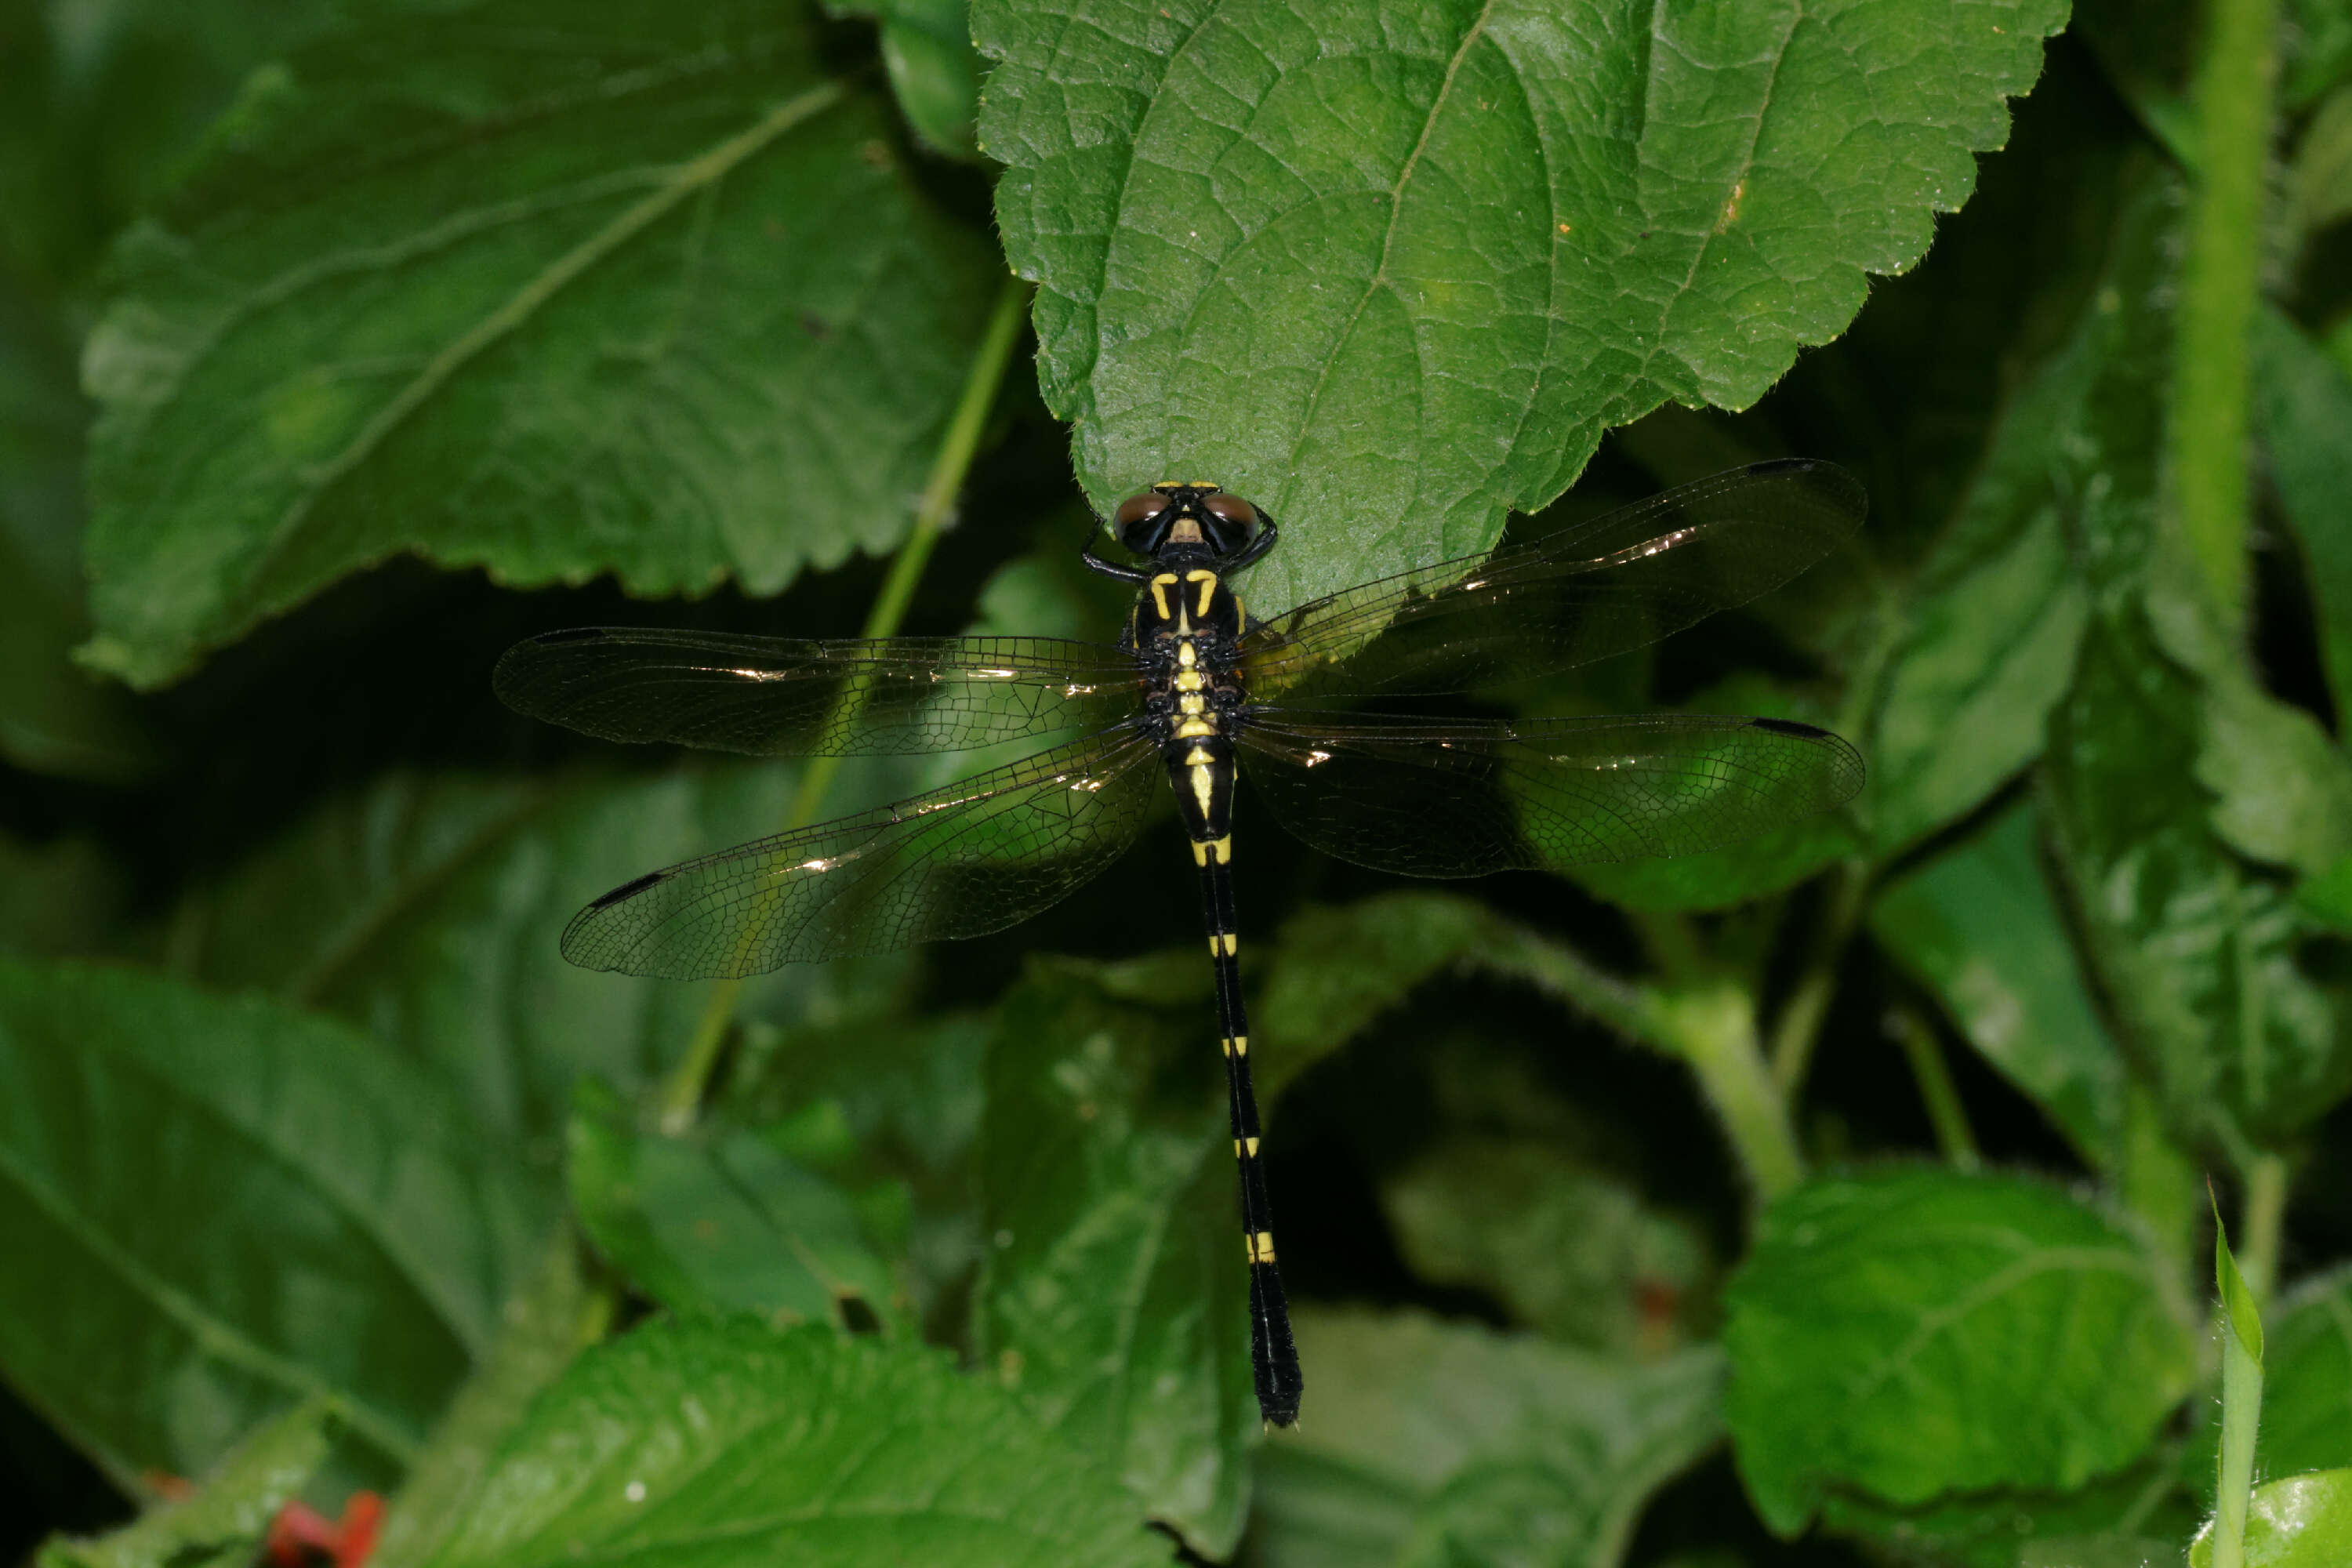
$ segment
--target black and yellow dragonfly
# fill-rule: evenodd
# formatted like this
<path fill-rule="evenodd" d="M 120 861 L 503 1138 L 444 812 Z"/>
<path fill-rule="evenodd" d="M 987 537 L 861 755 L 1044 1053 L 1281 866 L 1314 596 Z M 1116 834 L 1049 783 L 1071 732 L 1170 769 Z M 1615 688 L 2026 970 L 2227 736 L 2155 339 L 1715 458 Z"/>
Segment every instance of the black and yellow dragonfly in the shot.
<path fill-rule="evenodd" d="M 1256 1396 L 1269 1424 L 1293 1422 L 1303 1387 L 1275 1255 L 1237 962 L 1232 825 L 1237 760 L 1271 816 L 1307 844 L 1355 864 L 1422 877 L 1453 878 L 1708 850 L 1844 802 L 1861 787 L 1863 763 L 1838 736 L 1801 723 L 1754 717 L 1424 718 L 1363 710 L 1353 698 L 1454 691 L 1561 670 L 1640 647 L 1779 586 L 1849 539 L 1866 510 L 1859 483 L 1827 463 L 1782 459 L 1706 479 L 1529 543 L 1376 580 L 1262 619 L 1250 616 L 1229 579 L 1276 546 L 1274 520 L 1213 484 L 1164 482 L 1123 502 L 1109 522 L 1119 543 L 1149 564 L 1122 565 L 1085 548 L 1086 564 L 1139 589 L 1117 644 L 1003 636 L 809 641 L 681 631 L 593 628 L 554 632 L 516 645 L 498 667 L 496 690 L 515 710 L 614 741 L 672 742 L 754 754 L 845 756 L 975 749 L 1025 737 L 1077 736 L 1019 762 L 887 805 L 709 854 L 628 881 L 581 910 L 561 937 L 565 957 L 589 968 L 686 979 L 726 976 L 1002 930 L 1060 900 L 1121 856 L 1143 823 L 1164 769 L 1197 864 L 1216 987 L 1247 1257 Z"/>

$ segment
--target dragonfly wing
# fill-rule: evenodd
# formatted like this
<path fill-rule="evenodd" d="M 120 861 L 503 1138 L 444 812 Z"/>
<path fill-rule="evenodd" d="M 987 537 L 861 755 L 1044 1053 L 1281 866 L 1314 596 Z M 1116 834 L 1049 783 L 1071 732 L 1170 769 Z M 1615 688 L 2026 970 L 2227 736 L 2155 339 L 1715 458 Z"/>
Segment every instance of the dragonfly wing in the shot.
<path fill-rule="evenodd" d="M 1556 672 L 1631 650 L 1779 587 L 1851 538 L 1865 515 L 1866 495 L 1853 476 L 1828 462 L 1793 459 L 1761 463 L 1685 486 L 1531 543 L 1427 566 L 1310 602 L 1254 627 L 1241 641 L 1243 676 L 1253 698 L 1465 689 L 1497 679 Z"/>
<path fill-rule="evenodd" d="M 493 680 L 499 698 L 519 711 L 611 741 L 667 742 L 763 755 L 870 755 L 974 749 L 1008 740 L 1105 727 L 1136 710 L 1135 660 L 1105 645 L 1022 637 L 811 640 L 639 628 L 583 628 L 551 633 L 517 644 L 501 658 Z"/>
<path fill-rule="evenodd" d="M 561 939 L 564 957 L 586 968 L 683 979 L 747 976 L 793 963 L 894 950 L 923 942 L 982 935 L 1026 920 L 1094 878 L 1129 847 L 1147 813 L 1156 776 L 1154 746 L 1131 729 L 1045 752 L 881 808 L 752 842 L 649 874 L 604 895 L 575 915 Z"/>
<path fill-rule="evenodd" d="M 1342 860 L 1406 875 L 1444 878 L 1694 853 L 1720 847 L 1845 802 L 1861 788 L 1864 765 L 1850 745 L 1833 734 L 1810 726 L 1766 719 L 1680 715 L 1508 721 L 1435 721 L 1281 709 L 1255 712 L 1239 735 L 1247 774 L 1276 820 L 1300 839 Z"/>

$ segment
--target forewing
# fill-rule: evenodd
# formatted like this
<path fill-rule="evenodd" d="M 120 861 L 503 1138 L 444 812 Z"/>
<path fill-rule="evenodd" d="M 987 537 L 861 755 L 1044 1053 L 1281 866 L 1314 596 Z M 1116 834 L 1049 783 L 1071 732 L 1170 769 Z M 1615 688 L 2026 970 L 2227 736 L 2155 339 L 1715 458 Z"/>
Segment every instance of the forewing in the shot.
<path fill-rule="evenodd" d="M 814 640 L 638 628 L 583 628 L 551 633 L 517 644 L 501 658 L 493 680 L 499 697 L 517 710 L 610 741 L 667 742 L 762 755 L 866 755 L 980 748 L 1008 740 L 1105 728 L 1138 708 L 1134 659 L 1106 645 L 1024 637 Z"/>
<path fill-rule="evenodd" d="M 1864 782 L 1864 763 L 1850 745 L 1828 731 L 1781 721 L 1686 715 L 1502 721 L 1444 721 L 1278 710 L 1254 714 L 1240 736 L 1246 773 L 1276 819 L 1302 840 L 1342 860 L 1406 875 L 1444 878 L 1695 853 L 1727 845 L 1849 800 Z"/>
<path fill-rule="evenodd" d="M 683 979 L 740 976 L 763 973 L 787 963 L 888 951 L 931 940 L 979 936 L 1026 920 L 1094 878 L 1128 847 L 1146 815 L 1157 773 L 1153 746 L 1130 729 L 1056 749 L 885 807 L 749 843 L 647 875 L 607 893 L 575 915 L 561 939 L 564 957 L 586 968 Z"/>
<path fill-rule="evenodd" d="M 1657 641 L 1717 612 L 1751 600 L 1786 583 L 1851 537 L 1863 520 L 1867 501 L 1859 481 L 1830 463 L 1797 459 L 1761 463 L 1686 485 L 1524 546 L 1445 562 L 1355 587 L 1293 609 L 1250 630 L 1240 645 L 1244 682 L 1254 698 L 1444 691 L 1573 668 Z"/>

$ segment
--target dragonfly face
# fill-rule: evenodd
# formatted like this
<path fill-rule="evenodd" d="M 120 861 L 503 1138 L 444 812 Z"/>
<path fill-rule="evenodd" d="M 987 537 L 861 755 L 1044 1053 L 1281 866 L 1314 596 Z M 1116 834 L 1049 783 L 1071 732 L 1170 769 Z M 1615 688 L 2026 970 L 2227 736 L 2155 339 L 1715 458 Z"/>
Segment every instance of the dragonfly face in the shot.
<path fill-rule="evenodd" d="M 1065 898 L 1120 858 L 1147 818 L 1160 771 L 1170 778 L 1199 874 L 1240 1175 L 1256 1392 L 1269 1423 L 1293 1420 L 1302 1387 L 1275 1260 L 1240 981 L 1232 869 L 1234 783 L 1238 761 L 1269 816 L 1319 850 L 1375 869 L 1444 879 L 1706 851 L 1840 805 L 1862 787 L 1862 760 L 1839 737 L 1794 721 L 1682 713 L 1565 718 L 1425 718 L 1354 706 L 1359 699 L 1455 691 L 1576 668 L 1643 646 L 1773 589 L 1843 545 L 1864 519 L 1864 496 L 1851 476 L 1826 463 L 1782 459 L 1718 475 L 1527 543 L 1414 569 L 1253 619 L 1229 581 L 1276 544 L 1275 521 L 1213 483 L 1167 481 L 1126 500 L 1109 520 L 1114 537 L 1148 564 L 1113 563 L 1085 548 L 1088 567 L 1136 588 L 1136 603 L 1117 645 L 1008 636 L 830 641 L 609 627 L 551 634 L 509 649 L 495 679 L 515 709 L 615 741 L 659 741 L 770 755 L 864 755 L 971 750 L 1024 737 L 1062 737 L 1036 755 L 890 805 L 703 856 L 635 879 L 589 903 L 563 931 L 562 952 L 587 968 L 702 979 L 1003 930 Z"/>

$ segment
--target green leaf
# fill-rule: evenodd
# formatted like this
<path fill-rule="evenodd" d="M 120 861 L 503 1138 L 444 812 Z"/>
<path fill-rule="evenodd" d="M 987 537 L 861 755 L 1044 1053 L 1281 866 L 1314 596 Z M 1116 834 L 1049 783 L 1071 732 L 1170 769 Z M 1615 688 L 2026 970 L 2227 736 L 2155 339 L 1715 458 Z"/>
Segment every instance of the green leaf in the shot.
<path fill-rule="evenodd" d="M 1628 1183 L 1585 1164 L 1547 1141 L 1486 1137 L 1441 1142 L 1382 1182 L 1381 1203 L 1401 1255 L 1416 1274 L 1432 1283 L 1484 1289 L 1517 1321 L 1556 1341 L 1622 1355 L 1654 1357 L 1693 1338 L 1693 1310 L 1705 1299 L 1712 1268 L 1706 1240 L 1691 1220 L 1656 1210 Z"/>
<path fill-rule="evenodd" d="M 908 1327 L 900 1294 L 848 1194 L 748 1130 L 706 1127 L 683 1139 L 643 1128 L 630 1104 L 608 1086 L 592 1078 L 575 1089 L 569 1142 L 572 1201 L 582 1224 L 608 1261 L 663 1305 L 678 1311 L 752 1311 L 779 1326 L 808 1321 L 852 1327 L 855 1302 L 902 1331 Z"/>
<path fill-rule="evenodd" d="M 2074 959 L 2068 930 L 2039 862 L 2036 812 L 2022 803 L 1878 895 L 1869 916 L 1870 930 L 1884 951 L 1935 995 L 1976 1050 L 2044 1111 L 2094 1169 L 2114 1170 L 2122 1157 L 2126 1075 L 2122 1057 L 2101 1020 Z"/>
<path fill-rule="evenodd" d="M 581 581 L 608 571 L 638 594 L 702 591 L 725 578 L 772 594 L 803 568 L 897 545 L 982 325 L 994 268 L 981 235 L 937 212 L 891 151 L 887 104 L 819 73 L 811 21 L 803 12 L 550 0 L 404 1 L 257 76 L 161 220 L 134 227 L 114 256 L 121 289 L 89 344 L 85 379 L 104 407 L 92 447 L 92 666 L 145 687 L 175 679 L 203 655 L 352 572 L 404 551 L 519 584 Z"/>
<path fill-rule="evenodd" d="M 2254 1489 L 2248 1515 L 2243 1558 L 2246 1568 L 2336 1568 L 2352 1558 L 2352 1469 L 2341 1468 L 2284 1478 Z M 2211 1568 L 2211 1524 L 2193 1542 L 2188 1557 L 2191 1568 Z"/>
<path fill-rule="evenodd" d="M 610 1315 L 610 1301 L 592 1298 L 583 1277 L 577 1240 L 568 1220 L 557 1226 L 526 1287 L 508 1302 L 499 1335 L 477 1372 L 450 1403 L 425 1450 L 410 1467 L 388 1512 L 370 1568 L 414 1568 L 436 1551 L 484 1482 L 494 1452 L 524 1417 L 531 1401 L 567 1367 L 593 1332 L 601 1332 Z"/>
<path fill-rule="evenodd" d="M 2252 333 L 2255 412 L 2280 509 L 2301 547 L 2323 663 L 2337 712 L 2352 711 L 2352 531 L 2343 527 L 2342 499 L 2352 492 L 2352 377 L 2287 318 L 2268 309 L 2258 317 Z"/>
<path fill-rule="evenodd" d="M 1002 1002 L 990 1053 L 980 1161 L 989 1258 L 974 1307 L 974 1336 L 984 1363 L 1043 1424 L 1085 1451 L 1104 1457 L 1147 1509 L 1207 1557 L 1224 1558 L 1239 1537 L 1249 1494 L 1244 1452 L 1262 1426 L 1250 1370 L 1246 1281 L 1209 968 L 1194 952 L 1183 971 L 1200 978 L 1200 993 L 1180 990 L 1156 1006 L 1119 996 L 1117 967 L 1038 960 Z"/>
<path fill-rule="evenodd" d="M 879 24 L 881 54 L 900 109 L 921 142 L 934 152 L 968 161 L 977 158 L 974 124 L 979 105 L 982 66 L 971 42 L 968 0 L 824 0 L 828 16 L 870 16 Z"/>
<path fill-rule="evenodd" d="M 1718 1441 L 1722 1357 L 1711 1347 L 1691 1349 L 1647 1367 L 1409 1311 L 1307 1310 L 1297 1315 L 1301 1352 L 1312 1372 L 1316 1414 L 1262 1450 L 1254 1540 L 1265 1568 L 1333 1568 L 1380 1562 L 1419 1568 L 1475 1562 L 1614 1568 L 1651 1494 Z"/>
<path fill-rule="evenodd" d="M 954 1568 L 1066 1563 L 1118 1568 L 1169 1561 L 1167 1542 L 1143 1528 L 1131 1500 L 1090 1457 L 1042 1431 L 986 1380 L 958 1375 L 940 1351 L 840 1336 L 816 1325 L 781 1334 L 742 1320 L 656 1324 L 590 1352 L 542 1398 L 504 1449 L 434 1564 L 438 1568 L 518 1568 L 623 1557 L 643 1568 L 729 1568 L 790 1562 L 835 1564 L 934 1563 Z"/>
<path fill-rule="evenodd" d="M 587 900 L 649 869 L 776 830 L 787 812 L 797 773 L 771 764 L 721 763 L 646 777 L 576 774 L 543 780 L 455 773 L 394 773 L 318 808 L 187 900 L 174 921 L 173 952 L 191 973 L 215 984 L 257 985 L 362 1024 L 455 1085 L 486 1124 L 523 1141 L 535 1165 L 553 1178 L 573 1079 L 592 1072 L 628 1089 L 655 1079 L 685 1046 L 705 1005 L 706 987 L 583 972 L 561 959 L 556 938 Z M 892 1004 L 915 958 L 904 954 L 878 961 L 794 968 L 753 986 L 746 1009 L 779 1020 L 864 1017 Z M 879 782 L 853 763 L 845 789 Z"/>
<path fill-rule="evenodd" d="M 1959 512 L 1923 567 L 1912 597 L 1910 626 L 1886 679 L 1873 733 L 1870 805 L 1874 842 L 1887 855 L 1965 816 L 2041 752 L 2046 715 L 2066 689 L 2088 605 L 2066 553 L 2052 468 L 2052 445 L 2063 429 L 2050 416 L 2074 390 L 2063 374 L 2037 377 L 2006 409 Z"/>
<path fill-rule="evenodd" d="M 2027 1178 L 1900 1168 L 1812 1181 L 1766 1210 L 1752 1253 L 1727 1291 L 1726 1343 L 1733 1371 L 1726 1412 L 1740 1471 L 1765 1522 L 1782 1536 L 1796 1534 L 1833 1489 L 1851 1489 L 1901 1505 L 1990 1487 L 2068 1489 L 2139 1458 L 2189 1384 L 2195 1359 L 2184 1306 L 2168 1293 L 2162 1264 L 2113 1220 L 2055 1188 Z"/>
<path fill-rule="evenodd" d="M 1973 153 L 2003 140 L 2006 105 L 2041 69 L 2041 38 L 2064 24 L 2061 0 L 2022 0 L 1959 11 L 1924 0 L 1822 7 L 1721 5 L 1655 11 L 1595 5 L 1451 3 L 1399 16 L 1361 0 L 1307 7 L 1120 0 L 1087 6 L 980 0 L 971 21 L 981 51 L 997 61 L 982 106 L 981 145 L 1009 165 L 997 191 L 999 223 L 1016 271 L 1036 280 L 1041 387 L 1049 408 L 1074 421 L 1078 473 L 1101 509 L 1140 482 L 1206 475 L 1265 503 L 1288 542 L 1255 572 L 1250 598 L 1275 609 L 1367 577 L 1492 545 L 1508 509 L 1534 510 L 1567 488 L 1607 427 L 1669 400 L 1744 407 L 1787 370 L 1799 346 L 1835 337 L 1863 301 L 1868 274 L 1903 271 L 1927 248 L 1934 211 L 1958 209 L 1974 188 Z"/>
<path fill-rule="evenodd" d="M 482 1138 L 458 1104 L 364 1034 L 257 997 L 226 999 L 125 968 L 0 963 L 0 1370 L 32 1405 L 126 1487 L 142 1472 L 200 1473 L 256 1424 L 303 1397 L 333 1393 L 352 1431 L 382 1457 L 405 1460 L 442 1405 L 494 1338 L 504 1301 L 529 1261 L 540 1221 L 507 1141 Z"/>
<path fill-rule="evenodd" d="M 1823 1501 L 1822 1519 L 1825 1531 L 1866 1541 L 1892 1563 L 1933 1568 L 2178 1568 L 2179 1542 L 2194 1530 L 2198 1516 L 2179 1489 L 2173 1466 L 2158 1459 L 2064 1492 L 1992 1491 L 1971 1494 L 1903 1510 L 1862 1496 L 1832 1492 Z M 2165 1556 L 2142 1558 L 2148 1539 L 2163 1538 Z"/>
<path fill-rule="evenodd" d="M 2235 1262 L 2216 1203 L 2214 1214 L 2216 1229 L 2214 1270 L 2223 1310 L 2223 1319 L 2239 1346 L 2258 1369 L 2263 1363 L 2263 1330 L 2260 1313 L 2253 1297 Z"/>
<path fill-rule="evenodd" d="M 271 1520 L 329 1460 L 333 1401 L 317 1397 L 257 1427 L 226 1456 L 189 1498 L 152 1510 L 133 1523 L 107 1536 L 85 1541 L 51 1541 L 39 1554 L 40 1568 L 198 1568 L 198 1564 L 238 1568 L 256 1560 Z"/>

